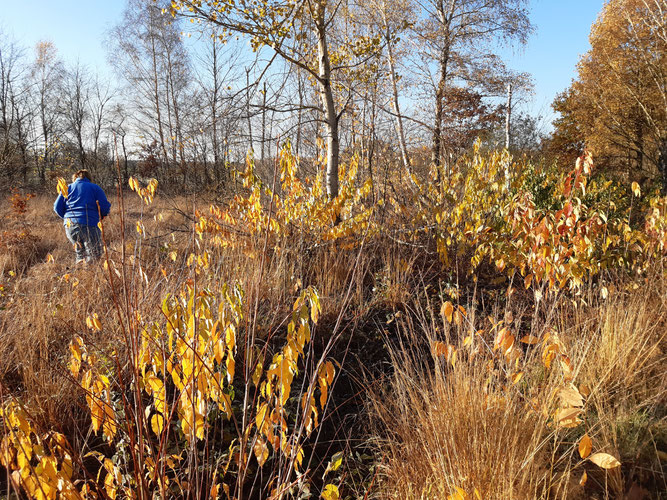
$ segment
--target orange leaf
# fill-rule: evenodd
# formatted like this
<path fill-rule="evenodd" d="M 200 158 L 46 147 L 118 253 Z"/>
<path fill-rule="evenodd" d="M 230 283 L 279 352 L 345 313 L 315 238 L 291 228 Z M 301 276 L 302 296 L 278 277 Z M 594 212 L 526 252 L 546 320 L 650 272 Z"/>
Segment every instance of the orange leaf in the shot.
<path fill-rule="evenodd" d="M 442 315 L 444 319 L 445 317 L 450 324 L 452 321 L 453 310 L 454 310 L 453 306 L 450 301 L 446 301 L 446 302 L 442 304 L 441 311 L 441 315 Z"/>
<path fill-rule="evenodd" d="M 579 483 L 580 486 L 584 486 L 587 481 L 587 473 L 584 471 L 580 480 Z"/>
<path fill-rule="evenodd" d="M 524 285 L 527 290 L 531 285 L 533 277 L 533 276 L 531 273 L 524 278 Z"/>
<path fill-rule="evenodd" d="M 592 449 L 592 442 L 590 437 L 586 433 L 581 439 L 578 446 L 580 457 L 584 459 L 589 456 Z"/>

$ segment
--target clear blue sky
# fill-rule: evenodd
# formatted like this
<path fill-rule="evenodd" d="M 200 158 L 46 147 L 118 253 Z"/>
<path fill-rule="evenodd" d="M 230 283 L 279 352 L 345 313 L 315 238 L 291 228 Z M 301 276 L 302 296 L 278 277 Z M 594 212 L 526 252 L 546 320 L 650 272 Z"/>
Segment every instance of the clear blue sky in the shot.
<path fill-rule="evenodd" d="M 528 45 L 517 54 L 507 53 L 507 65 L 514 70 L 532 74 L 535 85 L 535 95 L 529 108 L 533 114 L 542 114 L 549 122 L 555 117 L 550 105 L 557 94 L 569 86 L 576 73 L 576 65 L 579 59 L 590 47 L 588 40 L 591 26 L 604 5 L 604 0 L 531 0 L 531 21 L 537 30 L 528 41 Z"/>
<path fill-rule="evenodd" d="M 125 4 L 125 0 L 0 0 L 0 28 L 8 34 L 13 36 L 19 44 L 32 51 L 37 42 L 43 40 L 52 41 L 58 50 L 58 54 L 67 62 L 74 62 L 78 59 L 92 69 L 108 71 L 107 56 L 103 44 L 105 31 L 120 20 Z"/>
<path fill-rule="evenodd" d="M 588 35 L 591 27 L 603 5 L 603 0 L 531 0 L 531 19 L 537 30 L 530 40 L 527 47 L 517 54 L 506 53 L 508 64 L 512 69 L 532 73 L 535 83 L 536 91 L 533 101 L 526 108 L 533 113 L 543 114 L 549 123 L 553 117 L 550 106 L 556 94 L 566 88 L 575 74 L 575 67 L 580 55 L 588 50 Z M 18 42 L 30 49 L 40 40 L 48 39 L 54 43 L 63 59 L 69 62 L 79 60 L 91 68 L 104 72 L 108 71 L 103 43 L 104 32 L 119 20 L 125 4 L 125 0 L 0 0 L 0 27 L 16 38 Z"/>

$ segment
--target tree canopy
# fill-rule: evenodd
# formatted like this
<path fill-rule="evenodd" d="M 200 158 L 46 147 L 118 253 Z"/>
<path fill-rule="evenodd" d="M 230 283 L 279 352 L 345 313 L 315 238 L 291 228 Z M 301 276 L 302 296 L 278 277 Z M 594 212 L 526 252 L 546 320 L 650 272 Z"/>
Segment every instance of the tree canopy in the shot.
<path fill-rule="evenodd" d="M 556 136 L 561 143 L 566 136 L 571 145 L 581 141 L 595 154 L 598 164 L 638 180 L 651 179 L 662 183 L 663 190 L 667 188 L 667 66 L 667 0 L 608 0 L 592 29 L 590 36 L 591 49 L 583 56 L 578 65 L 578 75 L 570 89 L 558 97 L 553 107 L 562 114 L 556 125 Z"/>

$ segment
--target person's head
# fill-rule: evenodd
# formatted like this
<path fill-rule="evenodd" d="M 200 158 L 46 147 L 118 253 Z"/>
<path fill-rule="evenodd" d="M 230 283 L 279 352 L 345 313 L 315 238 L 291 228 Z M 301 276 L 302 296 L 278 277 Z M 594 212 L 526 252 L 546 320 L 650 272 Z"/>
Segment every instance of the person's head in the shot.
<path fill-rule="evenodd" d="M 72 175 L 72 182 L 74 182 L 79 179 L 84 179 L 84 178 L 90 181 L 92 181 L 91 176 L 88 170 L 84 169 L 81 169 Z"/>

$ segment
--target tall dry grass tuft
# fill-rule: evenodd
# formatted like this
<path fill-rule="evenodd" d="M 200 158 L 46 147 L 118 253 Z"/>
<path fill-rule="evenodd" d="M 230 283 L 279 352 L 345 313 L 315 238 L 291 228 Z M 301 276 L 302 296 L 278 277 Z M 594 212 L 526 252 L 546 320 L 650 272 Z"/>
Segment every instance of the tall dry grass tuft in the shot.
<path fill-rule="evenodd" d="M 605 300 L 590 298 L 594 305 L 587 309 L 576 309 L 568 315 L 560 315 L 560 325 L 570 343 L 579 368 L 577 379 L 591 389 L 586 404 L 588 409 L 586 424 L 594 445 L 620 457 L 622 463 L 632 464 L 605 474 L 596 469 L 588 470 L 591 485 L 619 497 L 638 485 L 654 486 L 655 490 L 667 492 L 667 479 L 664 468 L 664 452 L 667 447 L 667 316 L 667 297 L 664 293 L 665 276 L 660 270 L 652 272 L 639 283 L 619 283 L 615 292 Z"/>
<path fill-rule="evenodd" d="M 491 380 L 486 363 L 474 359 L 459 359 L 455 365 L 433 356 L 416 329 L 408 331 L 406 341 L 391 351 L 393 374 L 388 392 L 374 396 L 371 403 L 380 438 L 378 444 L 381 454 L 380 485 L 376 498 L 417 499 L 447 498 L 458 491 L 465 491 L 472 499 L 475 491 L 482 498 L 534 498 L 543 493 L 545 486 L 544 443 L 550 432 L 546 425 L 546 417 L 534 409 L 515 391 L 506 391 Z"/>
<path fill-rule="evenodd" d="M 420 302 L 413 306 L 418 322 L 404 322 L 398 342 L 389 340 L 392 374 L 386 388 L 371 395 L 370 405 L 380 463 L 376 498 L 417 499 L 464 498 L 506 499 L 565 498 L 621 498 L 630 491 L 649 493 L 641 488 L 652 484 L 656 491 L 667 491 L 660 455 L 667 442 L 665 422 L 667 339 L 664 275 L 655 273 L 640 283 L 618 283 L 606 300 L 600 299 L 598 286 L 584 293 L 587 304 L 561 296 L 549 306 L 550 313 L 529 314 L 509 302 L 503 310 L 491 311 L 492 322 L 481 321 L 487 312 L 469 308 L 469 322 L 450 326 Z M 557 405 L 563 389 L 570 383 L 554 365 L 547 370 L 540 345 L 522 345 L 523 356 L 513 364 L 523 376 L 514 383 L 503 376 L 505 369 L 487 333 L 474 334 L 502 318 L 523 318 L 512 321 L 518 330 L 517 338 L 532 332 L 550 332 L 550 338 L 559 338 L 560 349 L 572 365 L 572 383 L 585 395 L 580 420 L 570 425 L 559 425 Z M 578 445 L 584 434 L 591 438 L 593 452 L 607 453 L 619 459 L 623 466 L 605 470 L 580 456 Z M 445 341 L 453 350 L 433 350 L 434 343 Z"/>

